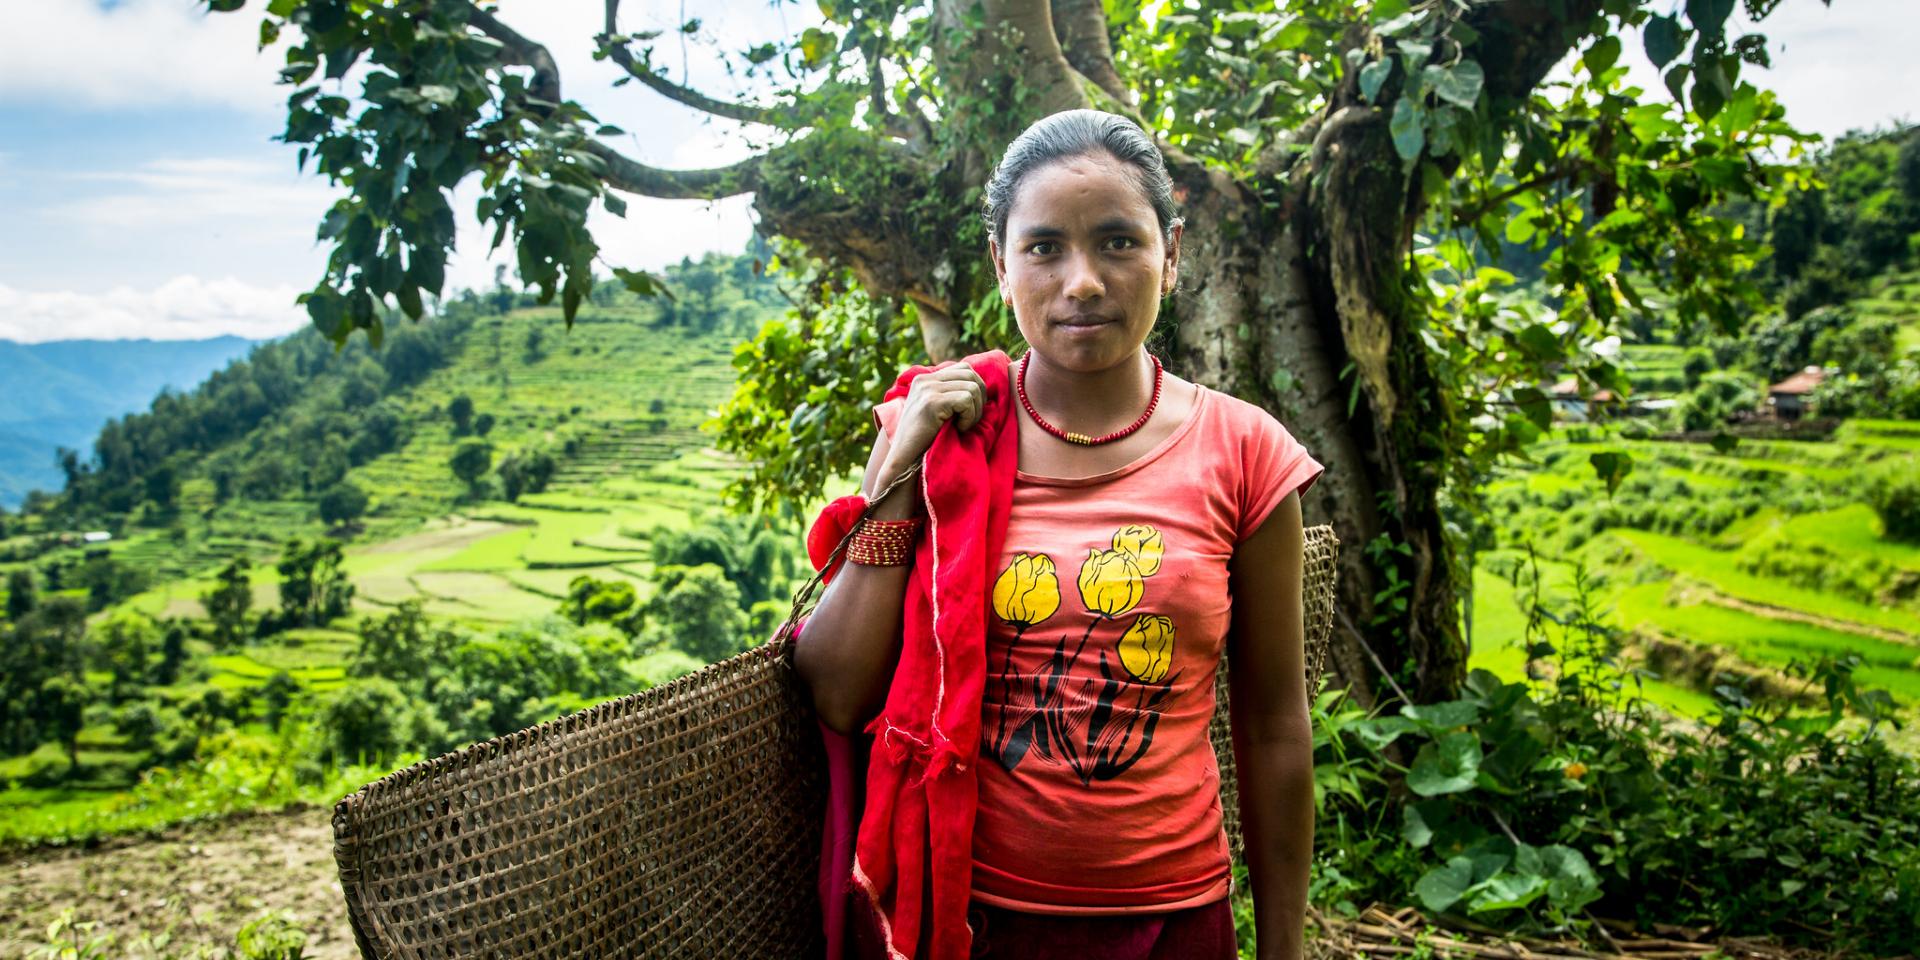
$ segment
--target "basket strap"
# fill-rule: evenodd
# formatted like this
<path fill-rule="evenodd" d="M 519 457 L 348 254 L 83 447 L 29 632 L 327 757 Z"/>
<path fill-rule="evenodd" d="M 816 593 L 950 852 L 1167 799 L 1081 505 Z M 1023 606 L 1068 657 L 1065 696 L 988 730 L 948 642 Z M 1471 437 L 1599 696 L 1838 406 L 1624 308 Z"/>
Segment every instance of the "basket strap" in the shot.
<path fill-rule="evenodd" d="M 765 646 L 768 656 L 790 662 L 794 645 L 792 635 L 798 621 L 812 610 L 814 603 L 813 592 L 823 580 L 828 570 L 832 570 L 862 525 L 894 490 L 920 473 L 925 457 L 905 469 L 875 497 L 869 500 L 859 519 L 850 526 L 819 571 L 804 584 L 794 595 L 788 616 Z"/>

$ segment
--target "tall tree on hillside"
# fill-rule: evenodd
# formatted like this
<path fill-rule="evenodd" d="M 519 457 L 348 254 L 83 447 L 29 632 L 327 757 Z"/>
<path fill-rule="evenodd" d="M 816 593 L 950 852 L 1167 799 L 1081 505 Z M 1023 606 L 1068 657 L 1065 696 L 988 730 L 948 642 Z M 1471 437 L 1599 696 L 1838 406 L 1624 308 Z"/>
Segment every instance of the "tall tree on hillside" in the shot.
<path fill-rule="evenodd" d="M 283 624 L 308 626 L 324 624 L 348 611 L 355 588 L 341 568 L 343 553 L 341 542 L 330 538 L 321 538 L 310 542 L 297 538 L 285 544 L 281 558 L 276 567 L 280 577 L 281 620 Z"/>
<path fill-rule="evenodd" d="M 9 571 L 7 583 L 7 618 L 11 621 L 18 621 L 34 608 L 36 601 L 36 595 L 32 574 L 28 568 L 19 567 Z"/>
<path fill-rule="evenodd" d="M 252 603 L 252 591 L 250 577 L 250 563 L 245 556 L 236 556 L 225 565 L 217 575 L 216 584 L 202 595 L 202 604 L 214 626 L 216 642 L 222 649 L 236 645 L 245 633 L 247 615 Z"/>
<path fill-rule="evenodd" d="M 91 698 L 89 688 L 82 682 L 64 674 L 48 677 L 42 684 L 39 705 L 42 722 L 42 735 L 62 743 L 70 760 L 69 775 L 79 771 L 78 736 L 85 726 L 85 710 Z"/>
<path fill-rule="evenodd" d="M 1367 698 L 1377 658 L 1420 698 L 1448 693 L 1465 667 L 1458 606 L 1477 482 L 1494 458 L 1536 437 L 1551 415 L 1539 382 L 1570 375 L 1593 387 L 1625 388 L 1609 354 L 1589 349 L 1653 293 L 1678 322 L 1732 326 L 1757 303 L 1752 242 L 1709 209 L 1731 195 L 1774 201 L 1799 140 L 1772 99 L 1741 76 L 1769 56 L 1763 38 L 1728 33 L 1733 0 L 1604 0 L 1285 0 L 1251 10 L 1237 0 L 1202 0 L 1172 8 L 1139 0 L 840 0 L 820 6 L 828 23 L 743 53 L 733 69 L 779 86 L 760 103 L 733 102 L 671 81 L 654 61 L 653 34 L 623 31 L 618 0 L 608 0 L 598 50 L 619 76 L 696 110 L 757 125 L 768 150 L 723 168 L 670 171 L 632 160 L 566 91 L 550 51 L 488 10 L 457 0 L 272 0 L 261 35 L 299 31 L 281 78 L 292 86 L 285 139 L 344 191 L 319 228 L 333 248 L 325 278 L 301 299 L 316 325 L 341 341 L 360 327 L 377 336 L 384 298 L 418 317 L 422 290 L 437 294 L 454 232 L 449 189 L 475 171 L 485 175 L 479 214 L 516 248 L 522 279 L 574 316 L 601 252 L 585 223 L 593 203 L 623 215 L 626 195 L 707 200 L 751 192 L 762 229 L 785 239 L 782 258 L 812 265 L 806 303 L 742 353 L 740 390 L 723 412 L 724 443 L 756 464 L 735 495 L 747 503 L 801 500 L 865 458 L 873 403 L 902 362 L 1012 344 L 1017 331 L 997 295 L 978 203 L 997 151 L 1034 119 L 1065 108 L 1097 107 L 1133 116 L 1163 144 L 1186 217 L 1181 286 L 1164 319 L 1164 353 L 1177 373 L 1272 409 L 1330 469 L 1308 507 L 1309 521 L 1331 520 L 1344 543 L 1336 669 Z M 1504 241 L 1542 251 L 1553 314 L 1494 297 L 1509 276 L 1482 263 Z M 1640 35 L 1667 89 L 1626 87 L 1621 38 Z M 369 67 L 357 96 L 322 88 L 358 62 Z M 653 292 L 657 278 L 615 266 L 632 290 Z M 1546 84 L 1551 67 L 1576 54 L 1570 83 Z M 1763 18 L 1779 0 L 1746 0 L 1750 15 Z"/>
<path fill-rule="evenodd" d="M 475 408 L 473 402 L 469 396 L 463 393 L 455 396 L 448 404 L 447 412 L 453 424 L 453 432 L 456 437 L 468 435 L 472 428 L 472 420 Z"/>
<path fill-rule="evenodd" d="M 468 485 L 470 494 L 477 492 L 477 483 L 490 467 L 492 462 L 491 445 L 482 439 L 469 437 L 461 441 L 449 459 L 449 466 L 456 476 Z"/>

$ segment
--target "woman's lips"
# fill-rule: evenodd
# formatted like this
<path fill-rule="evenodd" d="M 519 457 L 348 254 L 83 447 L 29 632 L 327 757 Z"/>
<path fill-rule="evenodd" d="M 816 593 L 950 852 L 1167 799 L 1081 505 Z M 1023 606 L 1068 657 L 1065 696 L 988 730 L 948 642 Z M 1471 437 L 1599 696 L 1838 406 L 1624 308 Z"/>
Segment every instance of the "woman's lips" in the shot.
<path fill-rule="evenodd" d="M 1110 319 L 1085 318 L 1057 321 L 1057 325 L 1068 332 L 1078 334 L 1096 332 L 1115 322 Z"/>

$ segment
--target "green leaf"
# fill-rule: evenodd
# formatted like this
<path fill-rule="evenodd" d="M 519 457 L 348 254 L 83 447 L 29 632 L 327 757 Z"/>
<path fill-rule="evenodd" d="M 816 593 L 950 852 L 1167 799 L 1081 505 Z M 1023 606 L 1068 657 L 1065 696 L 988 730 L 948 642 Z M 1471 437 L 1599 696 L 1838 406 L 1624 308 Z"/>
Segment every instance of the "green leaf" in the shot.
<path fill-rule="evenodd" d="M 1724 35 L 1724 26 L 1734 7 L 1734 0 L 1687 0 L 1685 6 L 1688 19 L 1703 36 L 1710 39 L 1717 39 Z"/>
<path fill-rule="evenodd" d="M 1371 9 L 1369 15 L 1372 22 L 1377 23 L 1403 15 L 1410 9 L 1410 0 L 1376 0 Z"/>
<path fill-rule="evenodd" d="M 1515 333 L 1515 340 L 1520 347 L 1535 357 L 1542 360 L 1555 360 L 1564 358 L 1564 348 L 1558 337 L 1545 324 L 1533 323 Z"/>
<path fill-rule="evenodd" d="M 1607 35 L 1594 43 L 1583 55 L 1582 60 L 1590 75 L 1597 76 L 1609 69 L 1616 63 L 1623 47 L 1620 38 L 1616 35 Z"/>
<path fill-rule="evenodd" d="M 1479 707 L 1470 700 L 1453 700 L 1434 704 L 1410 704 L 1402 708 L 1402 715 L 1436 733 L 1477 723 L 1479 716 Z"/>
<path fill-rule="evenodd" d="M 1460 900 L 1472 883 L 1473 865 L 1471 860 L 1463 856 L 1457 856 L 1448 860 L 1444 865 L 1430 870 L 1417 881 L 1415 891 L 1427 909 L 1436 913 L 1443 912 Z"/>
<path fill-rule="evenodd" d="M 1381 717 L 1357 722 L 1348 729 L 1363 743 L 1373 750 L 1382 749 L 1403 734 L 1417 729 L 1417 725 L 1412 721 L 1403 717 Z"/>
<path fill-rule="evenodd" d="M 1407 776 L 1406 783 L 1409 789 L 1419 795 L 1429 797 L 1466 791 L 1474 786 L 1483 755 L 1479 737 L 1469 730 L 1449 734 L 1435 741 L 1422 745 Z"/>
<path fill-rule="evenodd" d="M 809 28 L 801 35 L 800 48 L 806 66 L 811 69 L 825 65 L 837 48 L 837 40 L 832 34 L 817 28 Z"/>
<path fill-rule="evenodd" d="M 338 205 L 329 210 L 318 230 L 317 240 L 327 240 L 338 236 L 347 226 L 349 219 L 349 215 L 346 207 Z"/>
<path fill-rule="evenodd" d="M 1700 58 L 1696 58 L 1697 77 L 1692 89 L 1692 110 L 1703 120 L 1710 120 L 1717 115 L 1727 102 L 1727 81 L 1720 64 L 1715 60 L 1709 63 L 1703 63 Z"/>
<path fill-rule="evenodd" d="M 675 299 L 670 290 L 654 275 L 644 271 L 615 267 L 613 272 L 627 290 L 643 297 L 664 296 L 670 300 Z"/>
<path fill-rule="evenodd" d="M 1472 60 L 1463 59 L 1450 67 L 1438 71 L 1438 76 L 1430 76 L 1430 85 L 1438 98 L 1469 110 L 1473 109 L 1484 85 L 1484 72 L 1480 64 Z"/>
<path fill-rule="evenodd" d="M 1508 220 L 1504 232 L 1507 241 L 1516 245 L 1527 244 L 1537 232 L 1531 214 L 1523 213 Z"/>
<path fill-rule="evenodd" d="M 1663 69 L 1679 55 L 1685 44 L 1684 33 L 1677 19 L 1671 16 L 1655 16 L 1648 23 L 1643 32 L 1643 38 L 1646 54 L 1656 68 Z"/>
<path fill-rule="evenodd" d="M 1686 99 L 1684 93 L 1687 81 L 1690 75 L 1690 67 L 1682 64 L 1667 72 L 1664 77 L 1665 85 L 1676 102 L 1684 104 Z"/>
<path fill-rule="evenodd" d="M 424 307 L 418 288 L 410 284 L 403 283 L 396 293 L 396 297 L 404 313 L 412 320 L 419 321 L 424 313 Z"/>
<path fill-rule="evenodd" d="M 1389 127 L 1396 153 L 1405 161 L 1411 162 L 1417 159 L 1425 147 L 1425 111 L 1404 94 L 1395 104 Z"/>
<path fill-rule="evenodd" d="M 210 12 L 233 12 L 242 9 L 245 0 L 208 0 L 208 5 Z"/>
<path fill-rule="evenodd" d="M 1379 91 L 1392 72 L 1392 59 L 1383 58 L 1370 62 L 1360 70 L 1358 81 L 1363 98 L 1370 104 L 1374 102 Z"/>
<path fill-rule="evenodd" d="M 1551 402 L 1543 392 L 1533 387 L 1521 387 L 1513 390 L 1513 400 L 1528 420 L 1543 431 L 1550 429 L 1552 418 Z"/>
<path fill-rule="evenodd" d="M 1632 471 L 1633 463 L 1629 453 L 1616 451 L 1604 451 L 1591 454 L 1589 460 L 1599 478 L 1606 484 L 1609 496 L 1616 492 L 1620 484 Z"/>
<path fill-rule="evenodd" d="M 1738 438 L 1722 430 L 1716 432 L 1710 441 L 1710 445 L 1717 453 L 1726 454 L 1734 450 L 1738 443 Z"/>
<path fill-rule="evenodd" d="M 1542 872 L 1548 879 L 1548 899 L 1563 912 L 1571 912 L 1579 909 L 1600 897 L 1600 882 L 1580 850 L 1558 844 L 1538 848 Z"/>
<path fill-rule="evenodd" d="M 1477 885 L 1478 889 L 1468 907 L 1468 913 L 1479 913 L 1502 910 L 1523 908 L 1548 891 L 1549 881 L 1544 877 L 1534 874 L 1502 872 Z"/>
<path fill-rule="evenodd" d="M 1433 831 L 1416 805 L 1408 804 L 1402 807 L 1403 819 L 1400 833 L 1403 840 L 1416 849 L 1425 847 L 1432 841 Z"/>

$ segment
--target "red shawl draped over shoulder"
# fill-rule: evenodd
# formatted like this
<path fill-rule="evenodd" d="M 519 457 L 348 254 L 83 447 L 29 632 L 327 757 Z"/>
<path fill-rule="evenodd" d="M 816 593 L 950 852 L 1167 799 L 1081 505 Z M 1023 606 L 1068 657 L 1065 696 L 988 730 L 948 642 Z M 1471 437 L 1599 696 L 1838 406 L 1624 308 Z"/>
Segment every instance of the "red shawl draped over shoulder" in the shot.
<path fill-rule="evenodd" d="M 875 914 L 892 957 L 914 960 L 924 940 L 929 960 L 966 960 L 972 937 L 965 918 L 971 893 L 972 834 L 977 796 L 975 773 L 985 672 L 985 617 L 994 564 L 1004 544 L 1018 450 L 1008 356 L 998 349 L 964 358 L 985 384 L 983 419 L 965 432 L 944 425 L 925 454 L 920 478 L 892 494 L 922 496 L 927 516 L 903 600 L 901 653 L 883 709 L 864 730 L 873 738 L 851 867 L 852 879 Z M 817 569 L 865 506 L 856 494 L 830 504 L 816 520 L 807 540 Z M 853 799 L 835 782 L 826 841 L 826 870 L 844 870 L 844 856 L 836 857 L 836 822 L 844 830 Z M 901 373 L 883 400 L 906 395 L 913 379 L 956 361 L 931 366 L 915 365 Z M 824 882 L 830 949 L 841 938 L 832 893 Z"/>

